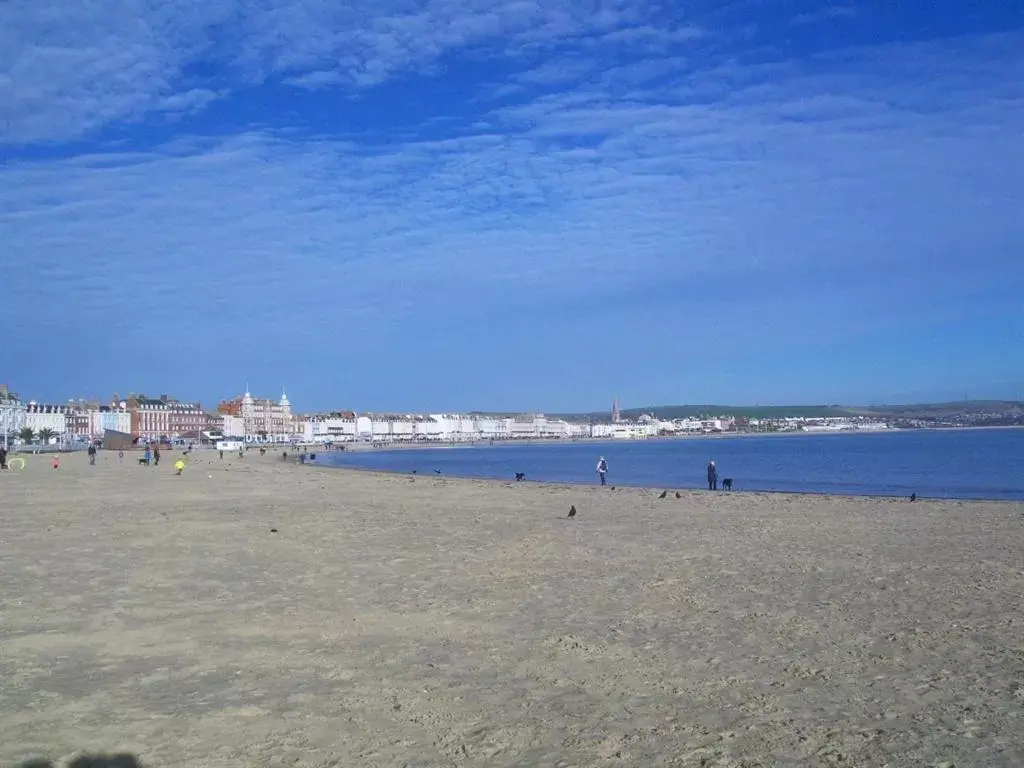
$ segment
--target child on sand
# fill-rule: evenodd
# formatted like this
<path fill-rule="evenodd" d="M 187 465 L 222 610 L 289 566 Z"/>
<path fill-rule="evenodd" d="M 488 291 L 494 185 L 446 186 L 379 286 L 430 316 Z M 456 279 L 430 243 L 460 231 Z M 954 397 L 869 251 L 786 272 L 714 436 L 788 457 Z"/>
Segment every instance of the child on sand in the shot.
<path fill-rule="evenodd" d="M 53 459 L 52 466 L 53 470 L 58 470 L 60 466 L 60 462 L 59 458 L 60 457 L 55 455 Z"/>
<path fill-rule="evenodd" d="M 176 474 L 178 476 L 182 475 L 184 469 L 186 465 L 184 459 L 178 459 L 175 464 Z"/>

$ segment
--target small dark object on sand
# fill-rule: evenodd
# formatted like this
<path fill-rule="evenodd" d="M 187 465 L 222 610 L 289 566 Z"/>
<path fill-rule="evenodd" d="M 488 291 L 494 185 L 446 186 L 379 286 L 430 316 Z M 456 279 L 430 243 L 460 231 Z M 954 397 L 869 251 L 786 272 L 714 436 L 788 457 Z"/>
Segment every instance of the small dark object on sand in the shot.
<path fill-rule="evenodd" d="M 660 494 L 658 498 L 660 499 L 664 499 L 668 496 L 668 491 L 666 490 Z"/>
<path fill-rule="evenodd" d="M 442 472 L 440 469 L 435 469 L 434 472 L 439 475 L 443 473 Z"/>
<path fill-rule="evenodd" d="M 567 516 L 567 519 L 572 519 L 576 516 L 577 511 L 574 505 L 571 505 L 569 512 Z"/>
<path fill-rule="evenodd" d="M 917 498 L 916 493 L 912 493 L 910 500 L 912 502 L 916 502 Z"/>
<path fill-rule="evenodd" d="M 271 528 L 270 531 L 272 533 L 277 533 L 278 531 L 279 530 L 275 528 Z"/>
<path fill-rule="evenodd" d="M 682 498 L 681 497 L 681 493 L 677 491 L 674 496 L 678 499 Z"/>
<path fill-rule="evenodd" d="M 614 486 L 612 486 L 610 490 L 612 491 L 616 491 L 618 489 Z"/>
<path fill-rule="evenodd" d="M 517 482 L 525 480 L 525 473 L 521 472 L 516 472 L 515 475 L 515 479 Z"/>
<path fill-rule="evenodd" d="M 733 484 L 733 478 L 723 478 L 722 483 L 723 490 L 732 490 Z"/>
<path fill-rule="evenodd" d="M 417 474 L 418 471 L 414 469 L 413 471 L 412 469 L 412 474 Z"/>

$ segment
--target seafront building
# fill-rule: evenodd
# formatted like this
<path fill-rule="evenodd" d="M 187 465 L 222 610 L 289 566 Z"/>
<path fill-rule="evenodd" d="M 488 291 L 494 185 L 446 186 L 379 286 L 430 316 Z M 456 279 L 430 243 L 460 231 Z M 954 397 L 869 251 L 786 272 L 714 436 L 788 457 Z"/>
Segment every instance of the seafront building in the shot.
<path fill-rule="evenodd" d="M 24 426 L 26 408 L 16 393 L 10 390 L 7 384 L 0 384 L 0 442 L 5 448 L 9 447 L 12 437 L 17 434 Z"/>
<path fill-rule="evenodd" d="M 887 422 L 862 416 L 756 419 L 726 414 L 664 419 L 648 413 L 626 419 L 615 399 L 611 412 L 602 418 L 573 420 L 534 413 L 511 415 L 448 413 L 416 414 L 357 412 L 350 409 L 297 416 L 285 392 L 277 400 L 252 396 L 247 387 L 243 394 L 220 402 L 214 414 L 205 410 L 200 403 L 181 401 L 164 394 L 155 398 L 133 393 L 122 399 L 116 393 L 107 404 L 80 399 L 58 404 L 22 400 L 5 385 L 0 385 L 0 435 L 9 442 L 27 427 L 32 430 L 37 444 L 42 433 L 52 445 L 74 445 L 117 433 L 128 441 L 173 440 L 211 442 L 224 438 L 240 439 L 250 443 L 369 443 L 380 444 L 432 442 L 453 444 L 486 441 L 599 439 L 604 440 L 644 440 L 662 436 L 710 435 L 731 432 L 830 432 L 889 429 Z"/>
<path fill-rule="evenodd" d="M 220 432 L 220 421 L 217 417 L 207 413 L 199 402 L 183 402 L 164 394 L 155 399 L 142 394 L 130 394 L 126 399 L 117 404 L 129 413 L 129 433 L 133 438 L 147 440 L 170 440 L 174 439 L 193 440 L 202 440 L 205 433 Z"/>
<path fill-rule="evenodd" d="M 217 408 L 217 413 L 223 417 L 228 416 L 241 420 L 242 436 L 248 438 L 257 438 L 271 442 L 286 442 L 296 435 L 300 430 L 296 419 L 292 412 L 290 402 L 283 390 L 279 402 L 266 398 L 259 398 L 252 396 L 247 387 L 243 395 L 227 400 L 221 401 Z M 232 430 L 237 432 L 237 422 L 232 422 Z"/>
<path fill-rule="evenodd" d="M 499 440 L 572 438 L 590 437 L 590 425 L 546 417 L 542 414 L 521 415 L 512 417 L 466 414 L 358 414 L 352 411 L 339 411 L 305 416 L 301 418 L 301 433 L 303 441 L 340 443 L 351 442 L 391 443 L 400 442 L 446 442 L 451 443 Z"/>

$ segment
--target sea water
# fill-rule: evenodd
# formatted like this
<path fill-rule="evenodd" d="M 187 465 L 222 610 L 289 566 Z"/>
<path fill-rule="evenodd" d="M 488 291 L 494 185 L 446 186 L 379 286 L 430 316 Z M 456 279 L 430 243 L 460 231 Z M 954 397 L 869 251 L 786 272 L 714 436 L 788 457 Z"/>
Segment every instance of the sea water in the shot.
<path fill-rule="evenodd" d="M 601 455 L 609 462 L 608 485 L 656 488 L 706 488 L 706 464 L 715 459 L 720 478 L 733 478 L 735 491 L 776 491 L 863 495 L 936 497 L 970 499 L 1024 500 L 1024 428 L 865 432 L 835 434 L 743 436 L 715 438 L 677 438 L 640 441 L 558 441 L 525 445 L 513 442 L 435 449 L 420 448 L 318 453 L 317 463 L 375 470 L 451 476 L 513 480 L 516 472 L 524 472 L 528 481 L 568 483 L 597 483 L 596 464 Z"/>

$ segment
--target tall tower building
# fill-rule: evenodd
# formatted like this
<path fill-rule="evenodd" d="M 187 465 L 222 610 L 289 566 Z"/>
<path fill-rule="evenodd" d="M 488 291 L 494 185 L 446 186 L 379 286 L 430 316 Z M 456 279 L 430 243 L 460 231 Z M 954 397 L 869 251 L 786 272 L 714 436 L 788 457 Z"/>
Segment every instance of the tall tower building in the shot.
<path fill-rule="evenodd" d="M 613 401 L 613 404 L 611 414 L 611 419 L 613 423 L 618 423 L 620 420 L 620 415 L 618 399 L 616 397 Z"/>

